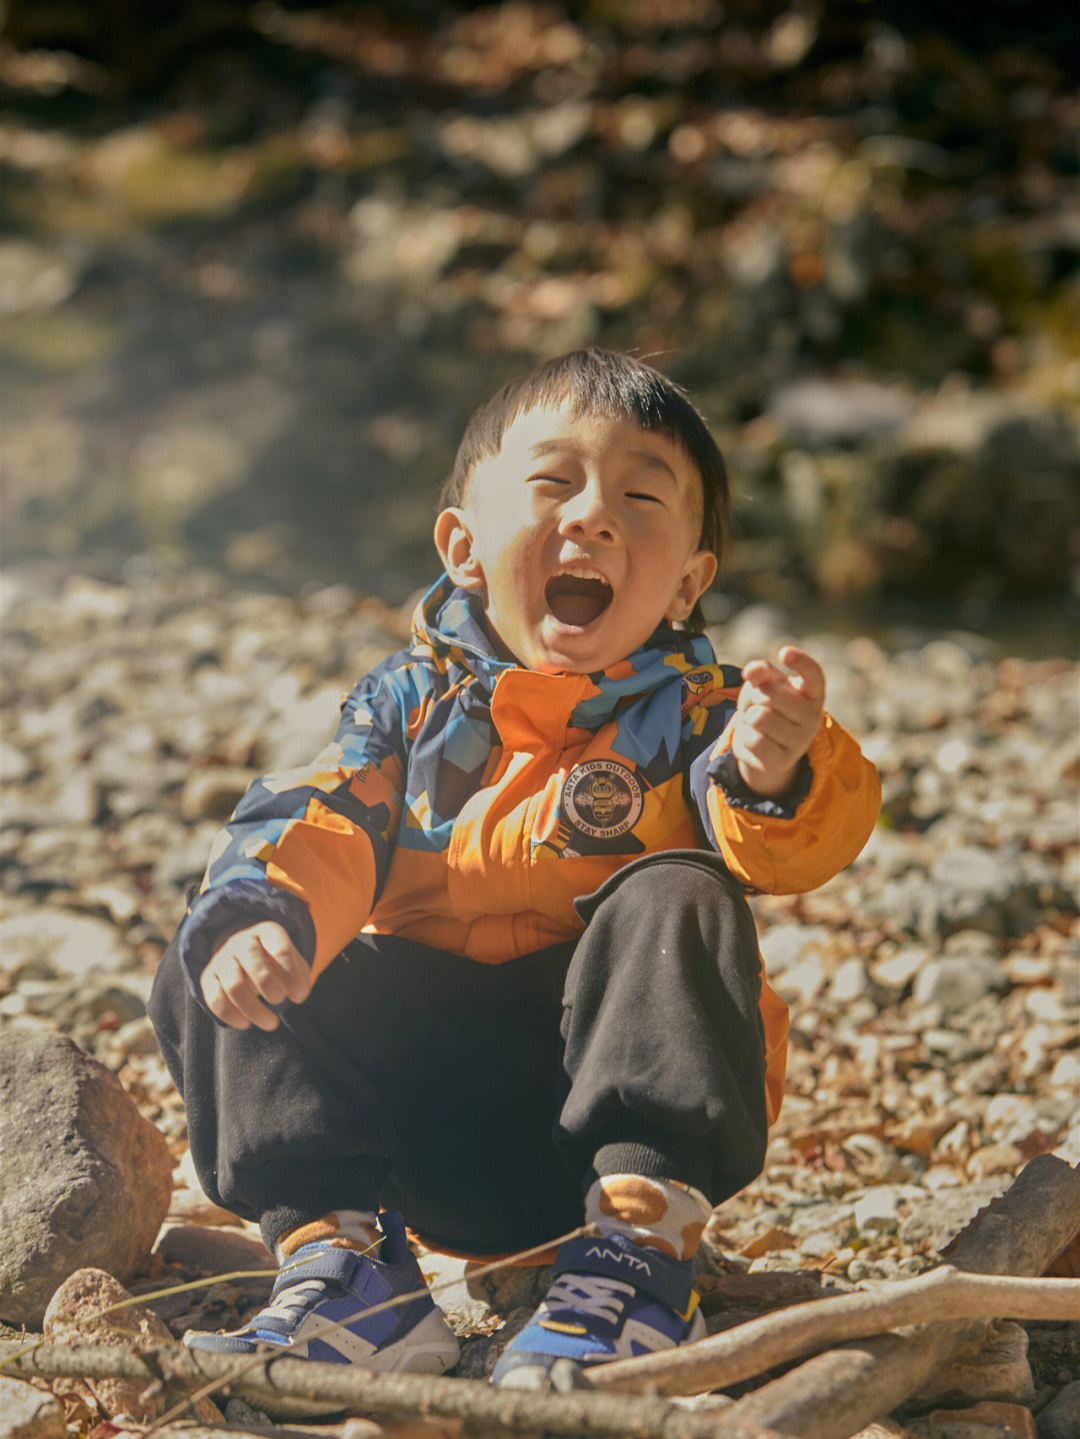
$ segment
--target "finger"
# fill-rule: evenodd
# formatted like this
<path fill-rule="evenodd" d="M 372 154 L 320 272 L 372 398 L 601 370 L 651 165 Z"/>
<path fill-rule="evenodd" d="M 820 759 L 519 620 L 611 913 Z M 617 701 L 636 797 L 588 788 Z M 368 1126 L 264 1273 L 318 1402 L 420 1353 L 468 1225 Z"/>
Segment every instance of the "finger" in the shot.
<path fill-rule="evenodd" d="M 756 705 L 771 706 L 783 702 L 785 696 L 792 702 L 800 704 L 806 703 L 808 698 L 798 686 L 798 682 L 795 677 L 765 661 L 757 661 L 743 671 L 743 680 L 738 699 L 739 706 L 744 709 Z"/>
<path fill-rule="evenodd" d="M 774 734 L 779 738 L 789 738 L 793 744 L 799 745 L 816 730 L 820 719 L 820 707 L 813 701 L 798 693 L 786 684 L 773 690 L 761 691 L 755 689 L 740 697 L 737 722 L 750 728 Z"/>
<path fill-rule="evenodd" d="M 228 993 L 228 997 L 250 1023 L 263 1031 L 270 1032 L 277 1029 L 280 1022 L 277 1015 L 262 1001 L 252 985 L 241 991 Z"/>
<path fill-rule="evenodd" d="M 739 714 L 755 724 L 760 724 L 764 716 L 776 715 L 804 732 L 804 738 L 809 739 L 817 731 L 823 711 L 821 700 L 795 687 L 801 682 L 779 672 L 775 673 L 759 685 L 743 685 L 737 704 Z"/>
<path fill-rule="evenodd" d="M 770 729 L 762 727 L 746 730 L 735 738 L 733 749 L 738 760 L 771 769 L 779 766 L 790 767 L 796 763 L 801 753 L 798 743 L 798 732 L 794 730 L 785 733 L 774 727 Z"/>
<path fill-rule="evenodd" d="M 824 703 L 826 684 L 824 670 L 813 657 L 794 646 L 785 646 L 780 650 L 779 659 L 783 668 L 764 659 L 753 660 L 742 668 L 743 688 L 748 684 L 765 692 L 771 692 L 785 686 L 793 692 L 798 693 L 817 703 Z"/>
<path fill-rule="evenodd" d="M 282 926 L 272 922 L 265 922 L 255 928 L 254 932 L 267 958 L 275 966 L 285 994 L 270 1002 L 279 1003 L 281 998 L 287 998 L 294 1003 L 299 1003 L 308 997 L 313 983 L 310 966 L 297 949 Z"/>
<path fill-rule="evenodd" d="M 803 694 L 819 703 L 823 702 L 826 690 L 826 679 L 824 671 L 818 662 L 810 655 L 794 646 L 782 647 L 779 654 L 780 661 L 791 673 L 793 677 L 791 683 Z"/>
<path fill-rule="evenodd" d="M 756 687 L 766 686 L 785 677 L 783 671 L 769 661 L 762 659 L 755 659 L 742 667 L 743 689 L 747 686 Z"/>
<path fill-rule="evenodd" d="M 264 1002 L 260 991 L 249 970 L 249 964 L 258 967 L 267 963 L 261 955 L 254 955 L 249 951 L 242 960 L 231 955 L 214 964 L 214 969 L 226 998 L 250 1023 L 263 1030 L 270 1031 L 278 1027 L 278 1017 Z"/>
<path fill-rule="evenodd" d="M 286 997 L 285 981 L 278 966 L 264 950 L 258 940 L 252 937 L 249 947 L 236 957 L 250 987 L 258 1000 L 269 1006 L 280 1004 Z"/>
<path fill-rule="evenodd" d="M 231 1002 L 226 995 L 216 974 L 206 970 L 200 978 L 200 988 L 208 1008 L 215 1017 L 230 1027 L 238 1029 L 246 1029 L 250 1027 L 250 1022 Z"/>

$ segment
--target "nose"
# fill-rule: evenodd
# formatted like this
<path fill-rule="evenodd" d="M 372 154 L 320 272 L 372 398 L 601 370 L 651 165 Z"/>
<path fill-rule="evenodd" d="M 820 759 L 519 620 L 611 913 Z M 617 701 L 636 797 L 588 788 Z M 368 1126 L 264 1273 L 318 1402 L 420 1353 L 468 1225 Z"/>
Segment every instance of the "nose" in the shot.
<path fill-rule="evenodd" d="M 559 524 L 560 532 L 571 537 L 583 537 L 610 542 L 615 536 L 615 519 L 599 484 L 590 482 L 585 484 L 566 500 L 560 509 Z"/>

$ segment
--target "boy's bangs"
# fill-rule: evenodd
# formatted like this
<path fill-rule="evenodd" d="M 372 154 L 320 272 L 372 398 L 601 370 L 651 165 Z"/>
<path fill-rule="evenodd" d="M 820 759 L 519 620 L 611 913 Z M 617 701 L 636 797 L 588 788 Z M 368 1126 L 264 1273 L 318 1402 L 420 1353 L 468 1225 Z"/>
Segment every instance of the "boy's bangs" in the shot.
<path fill-rule="evenodd" d="M 538 408 L 561 406 L 568 402 L 574 419 L 586 414 L 630 420 L 646 431 L 658 433 L 689 450 L 685 430 L 703 424 L 691 405 L 665 377 L 629 357 L 592 351 L 576 352 L 547 363 L 520 381 L 504 387 L 498 420 L 497 448 L 510 425 L 522 414 Z"/>

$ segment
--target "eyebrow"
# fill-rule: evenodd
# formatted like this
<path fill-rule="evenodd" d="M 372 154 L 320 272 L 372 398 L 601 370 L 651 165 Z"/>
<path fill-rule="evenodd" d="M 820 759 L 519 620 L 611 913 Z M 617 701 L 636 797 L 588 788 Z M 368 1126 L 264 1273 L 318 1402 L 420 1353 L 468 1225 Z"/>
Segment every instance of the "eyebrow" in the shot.
<path fill-rule="evenodd" d="M 538 458 L 544 455 L 561 452 L 579 456 L 584 448 L 572 439 L 550 439 L 539 441 L 530 447 L 533 455 Z M 677 484 L 678 478 L 669 464 L 660 456 L 648 450 L 633 448 L 625 452 L 652 467 L 666 473 Z"/>

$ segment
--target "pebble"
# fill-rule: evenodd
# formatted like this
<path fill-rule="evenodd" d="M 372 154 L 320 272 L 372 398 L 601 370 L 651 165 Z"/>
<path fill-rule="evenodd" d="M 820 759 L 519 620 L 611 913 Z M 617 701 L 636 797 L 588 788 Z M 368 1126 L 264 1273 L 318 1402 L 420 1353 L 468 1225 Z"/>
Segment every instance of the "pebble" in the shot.
<path fill-rule="evenodd" d="M 896 1190 L 891 1186 L 883 1186 L 870 1190 L 854 1202 L 854 1217 L 856 1225 L 860 1231 L 872 1229 L 891 1229 L 896 1227 L 899 1216 L 899 1205 Z"/>
<path fill-rule="evenodd" d="M 1030 1410 L 1021 1405 L 985 1401 L 976 1405 L 953 1409 L 935 1410 L 915 1427 L 914 1432 L 921 1439 L 1038 1439 L 1035 1420 Z"/>
<path fill-rule="evenodd" d="M 1039 1412 L 1037 1424 L 1038 1439 L 1075 1439 L 1080 1432 L 1080 1378 L 1068 1384 Z"/>
<path fill-rule="evenodd" d="M 56 979 L 61 977 L 81 981 L 98 974 L 111 974 L 132 968 L 132 956 L 114 923 L 59 908 L 35 906 L 4 918 L 4 966 L 16 981 L 23 977 Z"/>
<path fill-rule="evenodd" d="M 835 942 L 833 932 L 824 926 L 819 926 L 781 923 L 769 928 L 763 936 L 761 943 L 762 954 L 769 975 L 788 974 L 802 964 L 812 963 L 818 954 L 829 955 Z"/>
<path fill-rule="evenodd" d="M 118 1344 L 134 1352 L 150 1351 L 170 1342 L 173 1336 L 164 1321 L 145 1305 L 131 1302 L 134 1296 L 108 1272 L 87 1266 L 69 1275 L 54 1293 L 42 1319 L 44 1337 L 52 1343 L 72 1345 L 83 1343 Z M 68 1381 L 69 1391 L 81 1396 L 84 1390 L 109 1420 L 122 1419 L 141 1426 L 160 1418 L 170 1407 L 169 1399 L 159 1386 L 139 1381 L 108 1378 Z M 204 1396 L 193 1399 L 193 1416 L 205 1424 L 220 1424 L 220 1410 Z"/>
<path fill-rule="evenodd" d="M 880 986 L 886 989 L 902 992 L 918 975 L 931 958 L 931 951 L 923 947 L 908 945 L 894 953 L 874 962 L 870 971 L 873 980 Z"/>
<path fill-rule="evenodd" d="M 155 1245 L 155 1254 L 166 1263 L 198 1267 L 212 1273 L 253 1270 L 272 1270 L 275 1266 L 274 1257 L 255 1234 L 238 1229 L 206 1228 L 204 1223 L 173 1222 L 170 1218 L 162 1228 Z"/>
<path fill-rule="evenodd" d="M 923 1007 L 940 1004 L 947 1013 L 962 1010 L 992 992 L 1002 979 L 1000 968 L 994 960 L 977 955 L 957 956 L 944 956 L 930 960 L 919 970 L 914 979 L 913 998 L 916 1006 Z"/>
<path fill-rule="evenodd" d="M 1052 1087 L 1061 1089 L 1075 1096 L 1080 1094 L 1080 1054 L 1074 1052 L 1062 1053 L 1054 1064 L 1049 1077 L 1049 1082 Z"/>
<path fill-rule="evenodd" d="M 832 1003 L 843 1006 L 868 996 L 870 992 L 870 979 L 865 962 L 862 958 L 853 958 L 844 961 L 837 966 L 829 984 L 829 992 Z"/>
<path fill-rule="evenodd" d="M 0 1439 L 63 1439 L 67 1432 L 64 1413 L 60 1403 L 52 1394 L 32 1386 L 28 1382 L 0 1374 Z"/>

